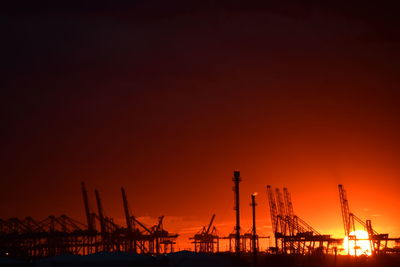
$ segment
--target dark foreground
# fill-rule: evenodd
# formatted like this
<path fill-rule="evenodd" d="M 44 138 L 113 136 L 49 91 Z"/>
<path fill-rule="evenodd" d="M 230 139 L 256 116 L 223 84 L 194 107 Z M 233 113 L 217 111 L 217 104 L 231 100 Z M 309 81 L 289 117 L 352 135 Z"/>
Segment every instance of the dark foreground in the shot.
<path fill-rule="evenodd" d="M 136 255 L 121 253 L 99 253 L 86 256 L 68 255 L 59 256 L 51 258 L 31 261 L 25 261 L 9 259 L 0 259 L 0 266 L 29 267 L 65 267 L 69 266 L 80 267 L 100 267 L 104 266 L 121 267 L 133 266 L 142 267 L 223 267 L 254 267 L 253 258 L 245 256 L 238 258 L 229 254 L 200 254 L 187 251 L 180 252 L 158 256 Z M 400 266 L 400 255 L 384 255 L 377 257 L 357 257 L 357 258 L 346 256 L 294 256 L 272 255 L 260 255 L 257 259 L 257 266 L 286 267 L 296 266 L 301 267 L 334 266 L 346 267 L 361 266 L 371 267 L 386 266 Z"/>

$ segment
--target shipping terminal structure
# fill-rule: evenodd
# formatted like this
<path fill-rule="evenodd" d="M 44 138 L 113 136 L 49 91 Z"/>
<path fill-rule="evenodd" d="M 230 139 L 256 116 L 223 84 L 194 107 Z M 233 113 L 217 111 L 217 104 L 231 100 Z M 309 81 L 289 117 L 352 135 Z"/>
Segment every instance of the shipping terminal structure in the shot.
<path fill-rule="evenodd" d="M 338 186 L 340 202 L 345 238 L 334 238 L 329 234 L 322 234 L 294 212 L 291 196 L 287 188 L 274 188 L 270 185 L 266 186 L 266 194 L 269 206 L 269 215 L 272 227 L 272 236 L 265 236 L 257 234 L 256 221 L 256 194 L 251 194 L 252 226 L 246 233 L 242 230 L 240 222 L 240 183 L 242 179 L 239 171 L 234 171 L 232 179 L 233 183 L 235 220 L 235 225 L 232 232 L 226 236 L 219 233 L 215 225 L 216 215 L 212 215 L 208 224 L 202 227 L 189 239 L 193 246 L 193 252 L 210 254 L 221 253 L 220 245 L 221 239 L 229 242 L 229 248 L 223 252 L 238 256 L 252 255 L 255 262 L 258 254 L 297 255 L 336 255 L 343 252 L 343 247 L 347 245 L 347 255 L 357 255 L 357 242 L 365 241 L 369 244 L 371 256 L 386 254 L 400 254 L 400 238 L 392 238 L 386 233 L 379 233 L 373 228 L 371 220 L 362 220 L 350 210 L 346 192 L 342 184 Z M 49 216 L 43 220 L 36 220 L 31 217 L 20 219 L 16 218 L 0 219 L 0 256 L 21 259 L 37 259 L 55 256 L 64 254 L 85 255 L 101 252 L 123 252 L 135 254 L 156 255 L 174 252 L 178 234 L 167 231 L 163 223 L 164 216 L 160 216 L 154 225 L 146 225 L 136 218 L 129 206 L 127 194 L 124 188 L 121 188 L 121 196 L 124 213 L 125 225 L 118 224 L 111 218 L 106 216 L 99 190 L 94 190 L 94 196 L 97 209 L 93 211 L 86 185 L 82 181 L 81 190 L 86 223 L 80 222 L 65 215 L 57 216 Z M 275 244 L 262 252 L 259 245 L 260 239 L 269 239 Z M 366 238 L 359 238 L 354 234 L 356 230 L 364 230 L 367 234 Z"/>

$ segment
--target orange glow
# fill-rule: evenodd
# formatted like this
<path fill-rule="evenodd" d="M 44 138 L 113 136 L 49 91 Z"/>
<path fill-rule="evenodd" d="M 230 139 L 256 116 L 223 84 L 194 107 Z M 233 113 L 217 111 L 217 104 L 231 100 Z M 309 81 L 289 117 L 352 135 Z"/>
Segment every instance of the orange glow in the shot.
<path fill-rule="evenodd" d="M 355 236 L 356 239 L 350 239 L 350 241 L 348 236 L 344 237 L 343 246 L 346 254 L 347 254 L 359 256 L 360 255 L 371 255 L 371 245 L 369 240 L 368 239 L 368 232 L 367 232 L 363 230 L 358 230 L 351 232 L 349 236 Z"/>

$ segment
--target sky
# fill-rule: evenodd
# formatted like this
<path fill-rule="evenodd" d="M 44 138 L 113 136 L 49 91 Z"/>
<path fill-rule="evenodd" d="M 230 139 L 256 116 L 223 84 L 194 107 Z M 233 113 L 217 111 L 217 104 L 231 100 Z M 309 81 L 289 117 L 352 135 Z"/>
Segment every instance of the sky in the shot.
<path fill-rule="evenodd" d="M 378 232 L 400 237 L 400 218 L 397 210 L 400 169 L 399 116 L 399 21 L 393 7 L 379 3 L 354 2 L 354 4 L 280 1 L 265 3 L 261 1 L 125 1 L 119 0 L 112 3 L 88 1 L 84 4 L 71 2 L 21 1 L 6 6 L 0 11 L 2 91 L 0 146 L 0 218 L 32 216 L 39 219 L 54 214 L 64 214 L 84 222 L 85 218 L 79 182 L 85 181 L 91 193 L 91 201 L 94 209 L 93 188 L 100 190 L 106 214 L 124 226 L 120 187 L 125 186 L 133 214 L 149 224 L 155 224 L 158 216 L 165 215 L 164 229 L 181 234 L 179 246 L 188 248 L 187 238 L 209 222 L 212 214 L 216 214 L 215 225 L 223 236 L 233 231 L 234 221 L 232 182 L 233 170 L 240 170 L 243 178 L 241 185 L 243 231 L 250 229 L 250 195 L 257 191 L 257 217 L 260 234 L 272 235 L 265 186 L 288 187 L 292 195 L 295 213 L 321 232 L 343 237 L 337 185 L 341 182 L 347 190 L 351 211 L 364 219 L 370 219 Z"/>

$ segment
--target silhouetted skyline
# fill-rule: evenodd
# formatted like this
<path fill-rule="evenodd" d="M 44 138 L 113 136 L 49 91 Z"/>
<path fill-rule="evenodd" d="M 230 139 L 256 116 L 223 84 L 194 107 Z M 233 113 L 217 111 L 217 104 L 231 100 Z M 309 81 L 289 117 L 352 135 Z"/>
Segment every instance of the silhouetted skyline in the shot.
<path fill-rule="evenodd" d="M 151 220 L 162 214 L 171 220 L 173 230 L 193 233 L 208 221 L 212 214 L 217 214 L 215 224 L 226 232 L 232 231 L 234 223 L 231 183 L 232 170 L 239 169 L 243 175 L 242 198 L 248 201 L 250 194 L 258 190 L 258 224 L 262 232 L 268 232 L 270 225 L 265 190 L 267 184 L 290 187 L 296 211 L 324 233 L 343 234 L 336 184 L 344 183 L 351 194 L 351 205 L 361 216 L 373 219 L 377 228 L 396 235 L 400 234 L 397 193 L 400 171 L 399 164 L 399 42 L 397 9 L 380 3 L 333 4 L 314 2 L 303 4 L 287 1 L 274 3 L 234 1 L 167 1 L 127 1 L 72 3 L 65 1 L 49 4 L 26 1 L 10 4 L 0 11 L 1 31 L 2 104 L 0 209 L 2 218 L 32 216 L 39 218 L 52 214 L 64 214 L 85 221 L 79 186 L 82 180 L 91 188 L 98 188 L 103 196 L 105 210 L 111 217 L 124 219 L 118 188 L 123 185 L 128 193 L 133 213 Z M 244 228 L 250 227 L 251 208 L 244 202 L 242 212 Z"/>

